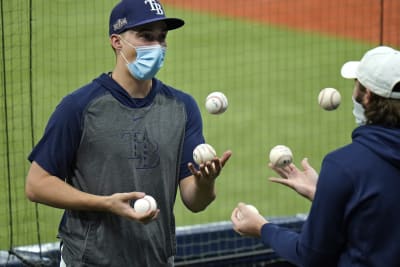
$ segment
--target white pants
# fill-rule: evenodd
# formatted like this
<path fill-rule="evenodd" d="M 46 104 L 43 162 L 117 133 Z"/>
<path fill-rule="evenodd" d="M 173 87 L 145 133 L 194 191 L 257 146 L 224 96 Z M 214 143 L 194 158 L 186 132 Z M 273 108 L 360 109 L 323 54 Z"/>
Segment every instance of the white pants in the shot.
<path fill-rule="evenodd" d="M 66 267 L 66 265 L 62 258 L 62 256 L 60 262 L 60 267 Z"/>
<path fill-rule="evenodd" d="M 61 246 L 60 253 L 60 267 L 66 267 L 66 265 L 62 257 L 62 252 L 63 246 Z"/>

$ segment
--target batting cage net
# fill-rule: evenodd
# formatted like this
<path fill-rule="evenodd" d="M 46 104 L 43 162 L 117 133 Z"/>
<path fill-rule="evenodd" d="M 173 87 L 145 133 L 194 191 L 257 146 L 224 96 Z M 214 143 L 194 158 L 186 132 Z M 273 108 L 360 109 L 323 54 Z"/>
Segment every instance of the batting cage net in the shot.
<path fill-rule="evenodd" d="M 340 69 L 345 61 L 360 59 L 366 50 L 378 45 L 387 45 L 400 48 L 400 2 L 396 0 L 338 0 L 334 1 L 300 0 L 295 1 L 227 0 L 162 0 L 167 16 L 183 18 L 186 26 L 168 33 L 168 47 L 164 66 L 157 75 L 160 80 L 192 95 L 199 105 L 203 118 L 204 132 L 207 142 L 213 145 L 219 155 L 229 148 L 234 154 L 216 182 L 218 198 L 203 212 L 194 214 L 188 211 L 177 196 L 175 211 L 177 227 L 187 227 L 227 221 L 238 202 L 252 203 L 267 218 L 288 218 L 300 213 L 307 214 L 310 203 L 287 188 L 268 182 L 267 178 L 276 175 L 267 167 L 269 150 L 280 143 L 292 149 L 295 165 L 306 156 L 318 172 L 323 157 L 332 150 L 349 142 L 351 132 L 355 126 L 351 98 L 353 82 L 340 77 Z M 63 211 L 28 201 L 24 192 L 26 175 L 30 166 L 27 156 L 42 136 L 49 117 L 64 96 L 91 81 L 100 74 L 111 71 L 115 62 L 115 56 L 109 43 L 108 28 L 110 11 L 118 0 L 1 0 L 0 5 L 0 28 L 1 32 L 0 77 L 0 265 L 9 266 L 16 259 L 29 259 L 21 248 L 35 248 L 34 254 L 43 260 L 47 244 L 57 244 L 57 228 Z M 207 94 L 216 91 L 223 92 L 228 98 L 229 106 L 225 113 L 218 115 L 208 114 L 204 104 Z M 335 88 L 341 93 L 341 103 L 337 109 L 330 111 L 323 110 L 318 104 L 318 94 L 324 88 Z M 190 245 L 176 258 L 195 263 L 199 260 L 191 255 Z M 214 259 L 217 263 L 221 259 L 206 252 L 201 260 Z M 243 241 L 238 240 L 229 245 L 232 252 Z M 26 264 L 34 266 L 45 266 L 46 260 Z M 218 246 L 212 252 L 217 252 L 222 247 Z M 236 253 L 246 258 L 246 253 Z"/>

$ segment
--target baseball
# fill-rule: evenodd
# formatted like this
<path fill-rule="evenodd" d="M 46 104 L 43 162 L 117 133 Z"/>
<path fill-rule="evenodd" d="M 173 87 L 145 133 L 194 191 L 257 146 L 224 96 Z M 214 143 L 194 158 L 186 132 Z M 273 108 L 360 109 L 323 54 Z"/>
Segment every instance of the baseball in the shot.
<path fill-rule="evenodd" d="M 202 163 L 204 163 L 213 159 L 216 157 L 216 152 L 214 148 L 211 145 L 207 144 L 201 144 L 197 146 L 196 147 L 193 152 L 193 158 L 196 163 L 200 165 Z"/>
<path fill-rule="evenodd" d="M 146 196 L 142 198 L 135 201 L 134 206 L 135 211 L 139 213 L 145 213 L 150 210 L 153 211 L 154 211 L 157 209 L 157 205 L 155 199 L 152 197 L 148 195 L 146 195 Z"/>
<path fill-rule="evenodd" d="M 226 96 L 221 92 L 213 92 L 207 96 L 205 104 L 206 110 L 211 114 L 219 114 L 223 113 L 227 110 L 228 106 L 228 100 Z"/>
<path fill-rule="evenodd" d="M 324 109 L 329 111 L 334 110 L 340 105 L 341 100 L 341 96 L 339 92 L 335 89 L 333 88 L 325 88 L 320 91 L 318 98 L 318 102 L 320 106 Z"/>
<path fill-rule="evenodd" d="M 258 213 L 259 215 L 259 213 L 258 209 L 254 206 L 250 204 L 246 204 L 247 208 L 248 208 L 252 211 L 250 212 Z M 243 216 L 241 212 L 240 211 L 239 209 L 236 214 L 237 219 L 240 220 L 244 217 Z"/>
<path fill-rule="evenodd" d="M 293 162 L 293 155 L 291 150 L 287 146 L 281 145 L 277 145 L 271 149 L 269 156 L 271 162 L 273 166 L 278 167 L 283 167 L 288 165 Z"/>
<path fill-rule="evenodd" d="M 143 198 L 149 201 L 151 210 L 154 211 L 157 209 L 157 205 L 156 201 L 152 196 L 148 195 L 147 195 Z"/>

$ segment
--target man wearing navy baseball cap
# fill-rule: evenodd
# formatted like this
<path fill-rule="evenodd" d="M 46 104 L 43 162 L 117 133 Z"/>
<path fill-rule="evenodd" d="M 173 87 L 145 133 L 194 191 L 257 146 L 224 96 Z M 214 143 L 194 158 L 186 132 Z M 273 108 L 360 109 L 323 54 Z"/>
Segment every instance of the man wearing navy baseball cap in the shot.
<path fill-rule="evenodd" d="M 112 11 L 110 17 L 110 22 L 109 35 L 115 34 L 119 34 L 125 31 L 125 30 L 153 22 L 162 21 L 166 23 L 166 30 L 173 30 L 178 28 L 184 25 L 184 21 L 178 18 L 167 18 L 164 10 L 162 6 L 158 1 L 154 0 L 133 1 L 125 0 L 116 5 Z"/>
<path fill-rule="evenodd" d="M 125 266 L 173 266 L 176 249 L 175 222 L 173 210 L 178 188 L 184 205 L 192 212 L 202 212 L 215 198 L 215 180 L 230 157 L 230 150 L 199 166 L 192 162 L 192 154 L 195 147 L 205 142 L 200 111 L 196 101 L 188 94 L 163 83 L 155 77 L 163 65 L 167 46 L 166 39 L 168 31 L 184 26 L 184 21 L 177 18 L 167 18 L 160 2 L 153 0 L 121 0 L 110 14 L 109 31 L 110 43 L 115 53 L 116 63 L 112 71 L 102 74 L 90 83 L 74 91 L 63 99 L 50 118 L 44 134 L 29 156 L 31 164 L 26 183 L 26 195 L 30 200 L 65 210 L 59 228 L 62 256 L 60 266 L 120 267 Z M 157 203 L 157 209 L 143 212 L 134 210 L 134 202 L 146 195 L 152 196 Z"/>

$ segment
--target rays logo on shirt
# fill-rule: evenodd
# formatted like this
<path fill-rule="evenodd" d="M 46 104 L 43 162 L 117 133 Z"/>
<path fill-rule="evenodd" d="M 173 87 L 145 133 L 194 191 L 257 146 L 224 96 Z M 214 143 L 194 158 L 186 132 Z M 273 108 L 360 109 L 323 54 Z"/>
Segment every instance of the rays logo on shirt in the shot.
<path fill-rule="evenodd" d="M 144 2 L 145 4 L 149 4 L 151 9 L 151 11 L 155 11 L 157 15 L 163 15 L 164 13 L 163 9 L 162 8 L 161 4 L 157 3 L 159 2 L 155 0 L 145 0 Z"/>
<path fill-rule="evenodd" d="M 134 160 L 135 168 L 138 169 L 149 169 L 157 167 L 160 163 L 160 159 L 158 151 L 158 144 L 149 140 L 148 135 L 146 131 L 142 132 L 128 132 L 124 133 L 122 137 L 129 140 L 129 154 L 128 158 Z"/>

